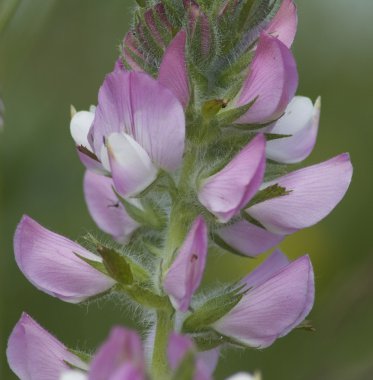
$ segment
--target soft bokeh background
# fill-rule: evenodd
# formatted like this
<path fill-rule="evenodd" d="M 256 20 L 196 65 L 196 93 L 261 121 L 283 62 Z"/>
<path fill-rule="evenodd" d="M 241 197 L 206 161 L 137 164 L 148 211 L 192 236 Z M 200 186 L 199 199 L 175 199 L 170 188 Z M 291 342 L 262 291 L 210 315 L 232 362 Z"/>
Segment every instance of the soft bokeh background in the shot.
<path fill-rule="evenodd" d="M 4 353 L 7 337 L 24 309 L 67 344 L 73 347 L 92 349 L 104 339 L 113 323 L 133 324 L 125 308 L 112 302 L 78 306 L 65 304 L 38 291 L 28 283 L 16 267 L 12 250 L 12 235 L 22 214 L 27 213 L 44 225 L 74 239 L 95 228 L 84 205 L 81 186 L 83 169 L 78 161 L 68 129 L 70 103 L 80 110 L 96 102 L 97 91 L 106 73 L 111 70 L 117 54 L 116 48 L 129 25 L 132 3 L 127 0 L 22 0 L 10 23 L 4 26 L 1 19 L 7 0 L 0 0 L 0 25 L 5 27 L 0 37 L 0 91 L 6 106 L 5 129 L 0 133 L 1 163 L 1 232 L 0 236 L 1 348 L 1 380 L 14 379 L 6 364 Z M 373 176 L 372 172 L 373 108 L 373 2 L 369 0 L 298 0 L 300 24 L 294 50 L 298 62 L 301 81 L 299 93 L 315 98 L 321 93 L 323 101 L 319 141 L 308 163 L 320 161 L 344 151 L 351 153 L 355 169 L 353 183 L 348 194 L 332 215 L 317 226 L 289 237 L 282 246 L 293 258 L 308 251 L 314 263 L 317 281 L 317 301 L 310 317 L 317 329 L 316 334 L 297 330 L 265 351 L 227 352 L 218 370 L 218 380 L 237 370 L 261 370 L 265 380 L 368 380 L 373 378 L 373 281 L 372 216 Z M 226 255 L 210 257 L 209 281 L 236 278 L 257 263 Z"/>

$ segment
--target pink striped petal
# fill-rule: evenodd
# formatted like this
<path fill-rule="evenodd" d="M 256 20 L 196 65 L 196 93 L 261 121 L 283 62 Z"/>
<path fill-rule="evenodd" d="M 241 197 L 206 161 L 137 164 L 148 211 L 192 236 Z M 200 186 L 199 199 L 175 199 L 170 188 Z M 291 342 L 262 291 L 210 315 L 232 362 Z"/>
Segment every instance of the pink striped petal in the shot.
<path fill-rule="evenodd" d="M 265 30 L 267 34 L 269 34 L 277 38 L 282 42 L 289 48 L 290 48 L 294 40 L 296 34 L 298 21 L 296 5 L 294 4 L 293 0 L 284 0 L 282 3 L 280 8 L 275 16 Z"/>
<path fill-rule="evenodd" d="M 309 156 L 315 146 L 318 130 L 320 114 L 320 109 L 321 103 L 319 97 L 314 106 L 309 98 L 297 96 L 292 99 L 283 116 L 277 121 L 271 131 L 271 133 L 278 134 L 290 135 L 292 136 L 269 141 L 267 142 L 267 157 L 275 161 L 285 163 L 296 163 L 302 161 Z"/>
<path fill-rule="evenodd" d="M 265 137 L 261 134 L 257 136 L 232 159 L 222 170 L 203 181 L 198 194 L 199 201 L 212 213 L 217 217 L 219 221 L 224 223 L 228 221 L 240 211 L 256 193 L 262 183 L 265 167 Z"/>
<path fill-rule="evenodd" d="M 163 285 L 166 292 L 169 296 L 174 307 L 183 312 L 188 310 L 193 294 L 198 288 L 202 279 L 206 261 L 208 242 L 207 227 L 202 217 L 198 217 L 194 222 L 184 242 L 179 250 L 176 258 L 166 274 Z"/>
<path fill-rule="evenodd" d="M 13 372 L 22 380 L 59 380 L 62 373 L 70 368 L 67 363 L 79 368 L 86 370 L 88 366 L 76 356 L 69 352 L 67 348 L 53 336 L 46 331 L 29 316 L 24 312 L 13 330 L 9 338 L 6 352 L 9 365 Z"/>
<path fill-rule="evenodd" d="M 139 226 L 139 224 L 129 217 L 125 210 L 123 205 L 119 201 L 113 190 L 113 183 L 110 178 L 100 175 L 95 174 L 89 171 L 86 171 L 83 184 L 85 199 L 90 213 L 97 226 L 103 231 L 113 236 L 115 240 L 121 243 L 126 243 L 131 235 Z"/>
<path fill-rule="evenodd" d="M 253 61 L 250 67 L 249 72 L 240 94 L 236 103 L 237 106 L 242 106 L 249 103 L 257 98 L 255 102 L 248 112 L 237 120 L 238 123 L 264 124 L 279 118 L 285 110 L 289 102 L 293 97 L 296 91 L 298 83 L 298 77 L 295 60 L 290 50 L 278 39 L 263 32 L 260 37 Z"/>
<path fill-rule="evenodd" d="M 177 169 L 181 163 L 184 149 L 185 127 L 185 119 L 182 106 L 175 96 L 170 91 L 148 75 L 143 73 L 122 71 L 116 70 L 107 76 L 99 92 L 99 99 L 91 132 L 95 152 L 99 154 L 104 141 L 110 134 L 123 132 L 131 136 L 149 155 L 153 163 L 159 167 L 169 171 Z"/>
<path fill-rule="evenodd" d="M 351 181 L 353 169 L 348 154 L 342 154 L 325 162 L 295 171 L 277 179 L 267 185 L 277 184 L 292 192 L 285 196 L 274 198 L 255 205 L 246 210 L 248 213 L 268 229 L 268 230 L 278 234 L 289 234 L 306 227 L 312 226 L 327 216 L 343 198 L 348 188 Z"/>
<path fill-rule="evenodd" d="M 269 268 L 263 270 L 264 274 L 262 279 L 257 282 L 252 279 L 254 286 L 229 313 L 214 324 L 214 328 L 221 333 L 249 346 L 263 348 L 270 346 L 276 339 L 285 335 L 298 325 L 308 314 L 313 306 L 314 296 L 314 278 L 312 266 L 308 256 L 304 256 L 284 267 L 271 276 L 267 276 L 270 272 Z M 280 259 L 280 266 L 283 264 Z"/>
<path fill-rule="evenodd" d="M 114 284 L 113 280 L 95 269 L 77 256 L 76 254 L 93 261 L 100 262 L 101 258 L 93 254 L 78 244 L 64 237 L 46 229 L 33 220 L 29 216 L 24 216 L 17 227 L 14 239 L 14 248 L 16 261 L 20 269 L 29 281 L 35 286 L 48 294 L 70 303 L 79 303 L 91 297 L 109 290 Z"/>
<path fill-rule="evenodd" d="M 243 220 L 219 229 L 218 234 L 221 239 L 227 244 L 244 255 L 254 257 L 264 252 L 280 243 L 283 240 L 284 236 L 275 234 L 248 222 Z"/>
<path fill-rule="evenodd" d="M 104 380 L 119 379 L 117 370 L 121 374 L 131 372 L 135 369 L 139 369 L 143 374 L 144 366 L 144 358 L 141 340 L 135 332 L 119 327 L 114 327 L 111 331 L 110 335 L 106 342 L 98 349 L 91 363 L 89 371 L 89 380 Z M 123 380 L 130 379 L 130 378 L 124 376 Z"/>
<path fill-rule="evenodd" d="M 158 170 L 153 164 L 148 154 L 130 135 L 123 133 L 112 133 L 107 140 L 107 144 L 109 156 L 110 167 L 113 181 L 116 191 L 123 197 L 127 197 L 135 195 L 146 189 L 157 177 Z"/>
<path fill-rule="evenodd" d="M 178 99 L 185 109 L 187 107 L 189 102 L 190 94 L 189 83 L 187 71 L 185 51 L 186 39 L 186 31 L 181 30 L 174 38 L 166 50 L 159 71 L 158 81 L 164 86 L 171 90 Z"/>

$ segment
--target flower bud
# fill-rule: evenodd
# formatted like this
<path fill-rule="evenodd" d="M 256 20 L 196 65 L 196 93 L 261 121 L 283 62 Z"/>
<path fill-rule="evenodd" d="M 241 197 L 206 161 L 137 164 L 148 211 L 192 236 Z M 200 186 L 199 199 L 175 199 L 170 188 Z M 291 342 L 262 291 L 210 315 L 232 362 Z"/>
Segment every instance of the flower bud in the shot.
<path fill-rule="evenodd" d="M 182 245 L 179 250 L 175 259 L 165 276 L 163 284 L 165 291 L 170 297 L 171 301 L 175 308 L 183 312 L 188 310 L 193 294 L 198 288 L 202 279 L 203 274 L 205 267 L 208 244 L 207 227 L 202 217 L 198 217 L 194 222 Z"/>
<path fill-rule="evenodd" d="M 14 248 L 16 261 L 20 269 L 29 281 L 39 289 L 48 294 L 70 303 L 78 303 L 108 290 L 116 283 L 106 275 L 95 269 L 83 260 L 86 259 L 93 262 L 102 263 L 101 258 L 93 254 L 78 244 L 64 237 L 46 229 L 33 220 L 29 216 L 24 216 L 18 225 L 14 239 Z"/>
<path fill-rule="evenodd" d="M 279 234 L 290 234 L 304 228 L 312 226 L 327 216 L 343 198 L 348 188 L 351 181 L 353 170 L 348 154 L 342 154 L 324 162 L 298 170 L 276 179 L 269 183 L 265 184 L 265 187 L 277 184 L 290 192 L 287 195 L 270 199 L 254 205 L 246 210 L 249 215 L 259 222 L 271 232 Z"/>
<path fill-rule="evenodd" d="M 22 316 L 14 328 L 9 338 L 7 352 L 6 352 L 9 365 L 13 372 L 22 380 L 59 380 L 62 373 L 70 368 L 69 365 L 86 370 L 87 366 L 83 361 L 73 354 L 59 341 L 40 326 L 29 316 L 24 312 Z"/>
<path fill-rule="evenodd" d="M 185 52 L 186 46 L 186 34 L 184 30 L 181 30 L 174 38 L 166 50 L 159 70 L 158 81 L 164 86 L 171 90 L 178 99 L 185 109 L 188 105 L 190 97 L 190 90 Z"/>
<path fill-rule="evenodd" d="M 243 208 L 255 194 L 259 188 L 262 182 L 265 168 L 265 137 L 261 134 L 256 137 L 233 158 L 222 170 L 202 181 L 198 194 L 199 201 L 223 223 L 227 222 Z"/>
<path fill-rule="evenodd" d="M 284 114 L 274 125 L 271 130 L 271 133 L 275 134 L 292 135 L 267 142 L 267 157 L 277 162 L 290 163 L 296 163 L 304 160 L 312 151 L 316 141 L 318 130 L 320 114 L 320 108 L 321 102 L 319 97 L 314 106 L 309 98 L 299 96 L 295 96 L 289 104 Z"/>

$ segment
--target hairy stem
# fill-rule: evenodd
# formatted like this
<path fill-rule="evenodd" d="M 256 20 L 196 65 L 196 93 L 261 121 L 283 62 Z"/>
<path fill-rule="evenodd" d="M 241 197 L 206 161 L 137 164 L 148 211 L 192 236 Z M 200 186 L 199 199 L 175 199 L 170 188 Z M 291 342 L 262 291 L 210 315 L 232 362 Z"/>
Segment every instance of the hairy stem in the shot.
<path fill-rule="evenodd" d="M 157 310 L 156 315 L 156 326 L 154 343 L 152 359 L 152 373 L 155 380 L 163 380 L 167 378 L 169 373 L 169 369 L 167 355 L 167 349 L 169 337 L 170 333 L 174 330 L 174 320 L 173 311 L 171 308 L 166 310 Z"/>

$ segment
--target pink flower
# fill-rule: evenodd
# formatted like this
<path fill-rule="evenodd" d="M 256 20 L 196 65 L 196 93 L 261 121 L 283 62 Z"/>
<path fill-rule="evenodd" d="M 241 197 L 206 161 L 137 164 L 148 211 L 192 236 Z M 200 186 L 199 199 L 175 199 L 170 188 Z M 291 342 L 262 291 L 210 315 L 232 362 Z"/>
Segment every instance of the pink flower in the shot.
<path fill-rule="evenodd" d="M 20 269 L 29 281 L 40 290 L 48 294 L 70 303 L 79 303 L 91 297 L 109 290 L 115 283 L 112 279 L 95 269 L 81 258 L 84 258 L 99 263 L 103 260 L 98 256 L 93 254 L 78 244 L 66 238 L 46 229 L 33 220 L 29 216 L 24 216 L 18 225 L 14 239 L 14 249 L 16 261 Z"/>
<path fill-rule="evenodd" d="M 262 182 L 265 168 L 265 137 L 261 134 L 257 136 L 247 145 L 221 170 L 217 173 L 203 180 L 199 188 L 198 197 L 200 202 L 223 223 L 227 222 L 241 210 L 255 194 L 259 188 Z"/>
<path fill-rule="evenodd" d="M 251 347 L 262 348 L 268 347 L 278 338 L 287 334 L 294 328 L 300 324 L 309 313 L 312 308 L 314 300 L 314 278 L 312 266 L 308 256 L 304 256 L 295 261 L 290 263 L 284 254 L 277 250 L 260 266 L 243 280 L 249 290 L 232 310 L 213 325 L 216 330 L 222 334 Z"/>
<path fill-rule="evenodd" d="M 291 192 L 287 195 L 270 199 L 252 206 L 246 210 L 248 214 L 261 223 L 265 228 L 274 233 L 279 234 L 290 234 L 304 228 L 311 226 L 315 224 L 327 216 L 343 198 L 350 184 L 353 170 L 348 154 L 342 154 L 324 162 L 298 170 L 276 179 L 264 185 L 265 187 L 276 184 Z"/>
<path fill-rule="evenodd" d="M 298 83 L 298 77 L 295 60 L 290 50 L 278 39 L 263 32 L 260 37 L 253 60 L 249 68 L 248 74 L 240 93 L 235 101 L 235 106 L 243 106 L 255 100 L 255 102 L 245 115 L 240 117 L 236 122 L 240 124 L 264 124 L 272 121 L 280 117 L 285 110 L 289 102 L 293 97 L 296 91 Z"/>
<path fill-rule="evenodd" d="M 178 100 L 171 91 L 145 73 L 129 72 L 117 68 L 107 76 L 99 92 L 99 99 L 92 123 L 92 114 L 86 114 L 77 113 L 73 118 L 71 124 L 72 135 L 79 149 L 82 161 L 89 169 L 111 172 L 114 183 L 123 196 L 129 196 L 146 188 L 156 177 L 158 169 L 169 171 L 174 171 L 180 166 L 184 149 L 185 127 L 185 119 L 182 106 Z"/>
<path fill-rule="evenodd" d="M 34 321 L 31 317 L 24 313 L 14 328 L 9 338 L 7 352 L 6 352 L 9 365 L 13 372 L 22 380 L 59 380 L 62 373 L 70 368 L 68 364 L 75 366 L 83 370 L 87 370 L 87 365 L 75 355 L 70 352 L 66 347 Z"/>
<path fill-rule="evenodd" d="M 184 242 L 180 248 L 175 259 L 165 276 L 163 284 L 164 288 L 175 308 L 183 312 L 188 310 L 193 294 L 198 288 L 202 279 L 206 261 L 208 244 L 207 227 L 202 217 L 198 217 L 194 222 Z"/>

